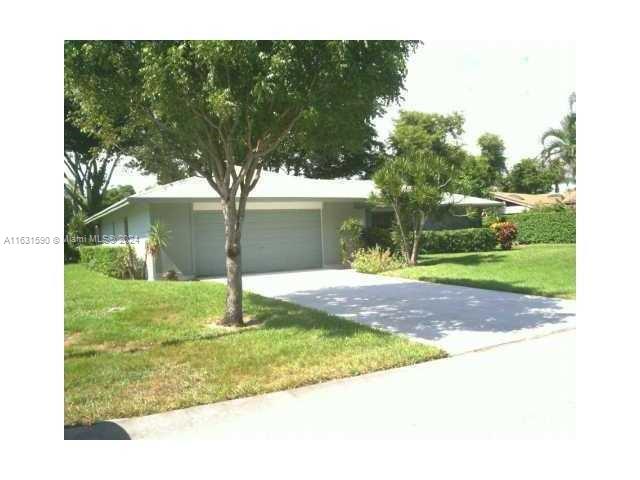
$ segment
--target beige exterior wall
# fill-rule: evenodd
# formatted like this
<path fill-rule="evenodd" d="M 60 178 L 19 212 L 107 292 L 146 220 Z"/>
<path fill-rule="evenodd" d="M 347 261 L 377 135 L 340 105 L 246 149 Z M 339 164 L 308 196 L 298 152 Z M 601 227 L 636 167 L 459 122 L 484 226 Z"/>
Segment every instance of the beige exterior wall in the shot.
<path fill-rule="evenodd" d="M 356 205 L 354 202 L 323 202 L 322 214 L 323 257 L 325 266 L 338 265 L 341 263 L 340 252 L 340 244 L 338 231 L 343 222 L 349 218 L 354 217 L 358 219 L 365 225 L 365 208 Z"/>

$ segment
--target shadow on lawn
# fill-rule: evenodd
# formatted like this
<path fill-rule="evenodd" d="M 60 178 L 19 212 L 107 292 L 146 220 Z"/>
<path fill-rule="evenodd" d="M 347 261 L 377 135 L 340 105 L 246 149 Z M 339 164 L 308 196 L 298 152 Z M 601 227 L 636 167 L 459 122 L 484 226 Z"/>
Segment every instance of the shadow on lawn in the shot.
<path fill-rule="evenodd" d="M 169 347 L 178 346 L 188 343 L 206 341 L 217 341 L 227 337 L 278 329 L 299 330 L 317 330 L 325 337 L 350 337 L 360 333 L 367 332 L 374 336 L 385 337 L 388 333 L 373 329 L 358 323 L 338 318 L 334 318 L 318 310 L 313 310 L 279 300 L 266 298 L 255 294 L 247 293 L 245 299 L 250 300 L 251 306 L 248 312 L 254 318 L 253 322 L 254 326 L 227 329 L 175 338 L 144 345 L 124 347 L 115 346 L 111 349 L 90 348 L 65 351 L 65 360 L 91 357 L 99 355 L 117 353 L 128 354 L 133 354 L 161 347 Z M 258 327 L 254 324 L 263 324 Z"/>
<path fill-rule="evenodd" d="M 549 296 L 567 299 L 573 299 L 568 292 L 562 291 L 544 290 L 533 287 L 525 286 L 516 281 L 510 282 L 503 282 L 492 280 L 461 278 L 450 278 L 430 277 L 426 275 L 415 278 L 420 281 L 462 286 L 490 290 L 496 290 L 515 293 L 551 297 Z"/>
<path fill-rule="evenodd" d="M 365 332 L 378 337 L 388 337 L 388 333 L 362 324 L 347 318 L 336 318 L 311 306 L 312 310 L 286 301 L 270 299 L 257 295 L 250 294 L 252 303 L 260 309 L 255 318 L 265 322 L 263 330 L 281 329 L 304 330 L 316 330 L 321 332 L 324 337 L 351 337 L 357 334 Z"/>
<path fill-rule="evenodd" d="M 504 262 L 505 258 L 504 256 L 493 253 L 484 253 L 482 254 L 473 253 L 469 254 L 452 257 L 434 257 L 431 255 L 427 254 L 419 258 L 418 266 L 431 266 L 443 264 L 455 264 L 459 265 L 470 266 L 488 263 L 495 263 Z"/>

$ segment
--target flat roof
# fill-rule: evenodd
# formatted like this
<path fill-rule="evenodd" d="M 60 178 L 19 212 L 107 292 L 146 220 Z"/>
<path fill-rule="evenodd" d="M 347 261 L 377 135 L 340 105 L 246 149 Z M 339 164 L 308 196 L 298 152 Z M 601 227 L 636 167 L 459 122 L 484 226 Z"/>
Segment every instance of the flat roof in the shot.
<path fill-rule="evenodd" d="M 249 201 L 296 201 L 305 200 L 328 201 L 367 201 L 376 189 L 373 181 L 369 180 L 347 179 L 315 179 L 290 175 L 284 173 L 264 171 L 254 190 L 249 194 Z M 127 206 L 132 203 L 146 202 L 173 201 L 205 201 L 218 200 L 219 196 L 204 178 L 194 176 L 164 185 L 158 186 L 133 195 L 95 214 L 87 219 L 85 223 L 89 223 Z M 447 194 L 442 203 L 466 206 L 477 206 L 482 207 L 501 206 L 502 203 L 487 199 L 456 194 Z"/>

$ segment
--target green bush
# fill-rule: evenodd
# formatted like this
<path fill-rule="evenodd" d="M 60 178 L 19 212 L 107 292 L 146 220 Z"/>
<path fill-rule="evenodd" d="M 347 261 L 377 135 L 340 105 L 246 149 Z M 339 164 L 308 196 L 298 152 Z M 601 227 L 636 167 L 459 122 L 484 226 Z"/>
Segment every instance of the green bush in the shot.
<path fill-rule="evenodd" d="M 79 248 L 80 256 L 80 262 L 85 265 L 90 269 L 112 277 L 121 279 L 130 278 L 142 278 L 143 274 L 143 261 L 136 256 L 131 247 L 123 246 L 82 246 Z"/>
<path fill-rule="evenodd" d="M 355 252 L 364 246 L 364 242 L 362 237 L 363 227 L 359 220 L 355 218 L 349 218 L 343 222 L 339 230 L 341 254 L 342 264 L 349 265 L 353 259 Z"/>
<path fill-rule="evenodd" d="M 421 247 L 422 253 L 444 253 L 467 252 L 489 251 L 495 249 L 497 242 L 494 232 L 488 228 L 471 228 L 469 229 L 427 231 L 423 233 L 423 239 Z"/>
<path fill-rule="evenodd" d="M 509 215 L 508 220 L 512 222 L 517 226 L 518 232 L 518 241 L 522 244 L 545 243 L 576 243 L 576 215 L 574 210 L 565 208 L 566 209 L 556 210 L 547 209 L 541 210 L 534 210 L 517 214 Z"/>
<path fill-rule="evenodd" d="M 401 268 L 404 266 L 404 262 L 399 258 L 392 254 L 390 250 L 377 246 L 372 248 L 360 249 L 355 252 L 353 260 L 351 264 L 356 271 L 363 273 L 379 273 L 385 271 Z"/>
<path fill-rule="evenodd" d="M 379 246 L 385 249 L 389 249 L 394 250 L 394 245 L 390 228 L 374 227 L 365 227 L 362 232 L 362 237 L 366 247 L 372 247 Z"/>
<path fill-rule="evenodd" d="M 65 240 L 64 243 L 64 264 L 71 263 L 77 263 L 79 260 L 79 253 L 78 249 L 72 246 Z"/>

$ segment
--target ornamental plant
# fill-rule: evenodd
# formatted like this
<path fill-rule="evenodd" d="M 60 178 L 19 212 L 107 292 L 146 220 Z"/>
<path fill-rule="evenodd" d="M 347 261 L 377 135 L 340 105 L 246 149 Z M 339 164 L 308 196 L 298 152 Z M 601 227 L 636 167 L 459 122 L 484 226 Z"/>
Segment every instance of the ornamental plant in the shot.
<path fill-rule="evenodd" d="M 516 225 L 511 222 L 506 221 L 504 222 L 498 222 L 491 225 L 491 229 L 495 232 L 496 238 L 498 242 L 503 250 L 510 250 L 514 241 L 516 240 L 518 232 Z"/>
<path fill-rule="evenodd" d="M 352 266 L 355 270 L 361 273 L 369 273 L 373 274 L 385 271 L 399 269 L 406 265 L 402 258 L 395 255 L 388 249 L 384 249 L 376 245 L 375 247 L 366 249 L 361 249 L 355 252 Z"/>
<path fill-rule="evenodd" d="M 363 233 L 363 227 L 360 221 L 355 218 L 349 218 L 343 222 L 339 229 L 341 256 L 342 263 L 345 265 L 350 265 L 357 250 L 358 250 L 364 246 Z"/>

